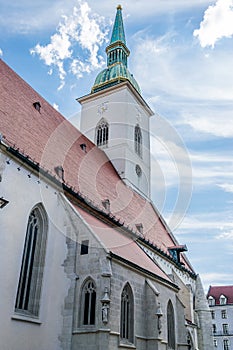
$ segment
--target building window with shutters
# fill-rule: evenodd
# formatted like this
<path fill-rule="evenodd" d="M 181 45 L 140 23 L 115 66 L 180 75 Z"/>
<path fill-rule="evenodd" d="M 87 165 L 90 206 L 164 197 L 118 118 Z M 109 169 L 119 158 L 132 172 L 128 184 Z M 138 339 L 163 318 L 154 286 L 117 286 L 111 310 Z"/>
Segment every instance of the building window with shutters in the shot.
<path fill-rule="evenodd" d="M 223 329 L 223 334 L 228 334 L 229 333 L 228 324 L 224 324 L 222 325 Z"/>
<path fill-rule="evenodd" d="M 28 220 L 26 233 L 21 267 L 18 285 L 15 307 L 15 312 L 25 316 L 38 317 L 40 304 L 42 283 L 45 261 L 46 244 L 47 238 L 48 224 L 47 215 L 42 205 L 40 204 L 34 207 L 29 216 Z"/>
<path fill-rule="evenodd" d="M 120 333 L 121 341 L 125 343 L 133 343 L 134 318 L 133 312 L 134 314 L 133 295 L 132 290 L 129 284 L 127 283 L 124 288 L 121 295 L 121 312 L 120 329 Z"/>
<path fill-rule="evenodd" d="M 175 350 L 175 322 L 174 311 L 173 306 L 171 301 L 168 302 L 167 311 L 167 328 L 168 346 L 168 350 Z"/>
<path fill-rule="evenodd" d="M 223 342 L 223 349 L 226 350 L 230 350 L 229 344 L 229 340 L 228 339 L 224 339 Z"/>
<path fill-rule="evenodd" d="M 92 279 L 88 279 L 85 283 L 82 289 L 81 302 L 81 317 L 82 317 L 81 321 L 81 325 L 86 326 L 91 326 L 95 325 L 96 307 L 96 287 L 94 282 Z"/>
<path fill-rule="evenodd" d="M 221 310 L 221 315 L 222 319 L 226 319 L 227 317 L 227 310 Z"/>
<path fill-rule="evenodd" d="M 99 146 L 103 146 L 108 144 L 109 134 L 109 126 L 106 120 L 102 118 L 97 125 L 96 130 L 96 145 Z"/>
<path fill-rule="evenodd" d="M 134 139 L 135 151 L 142 159 L 142 133 L 140 128 L 139 125 L 137 125 L 135 126 L 134 135 Z"/>

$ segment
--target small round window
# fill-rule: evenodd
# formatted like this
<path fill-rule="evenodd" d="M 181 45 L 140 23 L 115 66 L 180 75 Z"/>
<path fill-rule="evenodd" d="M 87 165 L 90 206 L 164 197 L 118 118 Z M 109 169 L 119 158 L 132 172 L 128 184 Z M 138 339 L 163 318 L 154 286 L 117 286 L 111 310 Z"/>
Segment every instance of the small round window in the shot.
<path fill-rule="evenodd" d="M 137 164 L 135 168 L 136 173 L 139 178 L 142 174 L 142 171 L 140 166 Z"/>

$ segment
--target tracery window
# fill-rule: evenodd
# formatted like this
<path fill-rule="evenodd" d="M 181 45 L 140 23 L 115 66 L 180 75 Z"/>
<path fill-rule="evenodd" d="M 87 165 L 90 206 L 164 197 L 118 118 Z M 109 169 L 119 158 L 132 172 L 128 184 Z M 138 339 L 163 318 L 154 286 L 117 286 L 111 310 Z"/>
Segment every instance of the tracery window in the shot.
<path fill-rule="evenodd" d="M 109 126 L 106 120 L 105 119 L 101 119 L 97 125 L 96 130 L 96 145 L 99 146 L 107 145 L 108 144 L 109 134 Z"/>
<path fill-rule="evenodd" d="M 174 311 L 173 306 L 171 301 L 168 302 L 167 311 L 167 326 L 168 344 L 168 350 L 175 350 L 175 324 Z"/>
<path fill-rule="evenodd" d="M 138 124 L 137 126 L 136 124 L 134 132 L 134 137 L 135 151 L 141 158 L 142 156 L 142 133 L 140 128 Z"/>
<path fill-rule="evenodd" d="M 18 285 L 15 307 L 15 311 L 24 315 L 37 317 L 39 316 L 39 312 L 43 274 L 45 262 L 46 242 L 47 238 L 48 222 L 46 213 L 42 206 L 43 205 L 37 205 L 31 212 L 28 220 L 23 255 L 20 274 Z"/>
<path fill-rule="evenodd" d="M 122 292 L 121 297 L 121 310 L 120 331 L 120 336 L 122 341 L 125 342 L 133 343 L 133 327 L 134 329 L 133 322 L 134 318 L 133 311 L 133 295 L 132 290 L 129 284 L 126 284 Z"/>
<path fill-rule="evenodd" d="M 82 308 L 82 325 L 95 325 L 96 304 L 96 287 L 94 282 L 90 279 L 88 279 L 84 285 L 82 291 L 81 310 Z"/>

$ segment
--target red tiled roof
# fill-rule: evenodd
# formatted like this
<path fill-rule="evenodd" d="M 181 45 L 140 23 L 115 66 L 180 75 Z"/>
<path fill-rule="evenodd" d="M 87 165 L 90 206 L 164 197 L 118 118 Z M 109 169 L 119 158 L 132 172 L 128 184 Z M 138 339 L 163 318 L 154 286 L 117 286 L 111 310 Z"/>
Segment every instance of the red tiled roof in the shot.
<path fill-rule="evenodd" d="M 113 253 L 118 256 L 148 271 L 152 273 L 166 281 L 173 283 L 167 275 L 160 269 L 158 265 L 149 258 L 132 238 L 124 234 L 118 230 L 111 227 L 105 223 L 99 220 L 91 214 L 76 206 L 74 206 L 77 211 L 86 222 L 95 234 L 100 240 L 104 246 L 106 248 Z"/>
<path fill-rule="evenodd" d="M 18 149 L 56 177 L 55 167 L 62 166 L 64 170 L 64 182 L 78 192 L 92 200 L 95 205 L 103 208 L 102 203 L 103 199 L 109 199 L 110 203 L 111 213 L 135 230 L 135 224 L 142 223 L 144 237 L 152 242 L 159 248 L 168 253 L 168 247 L 178 244 L 168 231 L 154 209 L 152 204 L 123 183 L 105 153 L 99 149 L 36 92 L 0 59 L 0 132 L 5 138 L 6 142 Z M 187 259 L 180 258 L 189 270 L 193 271 Z M 33 103 L 40 102 L 41 108 L 39 113 L 34 107 Z M 86 144 L 86 153 L 81 149 L 80 144 Z"/>
<path fill-rule="evenodd" d="M 210 296 L 212 296 L 215 300 L 216 304 L 219 305 L 220 303 L 220 301 L 219 300 L 221 295 L 224 295 L 227 299 L 227 304 L 233 304 L 233 285 L 229 286 L 210 286 L 208 291 L 207 298 Z"/>

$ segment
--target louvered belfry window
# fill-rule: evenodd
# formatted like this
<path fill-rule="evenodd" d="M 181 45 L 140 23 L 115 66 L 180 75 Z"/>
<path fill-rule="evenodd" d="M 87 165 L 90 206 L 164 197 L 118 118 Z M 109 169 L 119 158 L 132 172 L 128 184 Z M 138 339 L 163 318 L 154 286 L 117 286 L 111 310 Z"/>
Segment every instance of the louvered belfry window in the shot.
<path fill-rule="evenodd" d="M 109 134 L 109 127 L 107 121 L 103 119 L 102 118 L 98 124 L 97 123 L 96 132 L 96 145 L 99 146 L 103 146 L 108 144 Z"/>
<path fill-rule="evenodd" d="M 135 151 L 141 158 L 142 156 L 142 133 L 140 128 L 139 125 L 137 125 L 135 126 L 134 137 Z"/>

